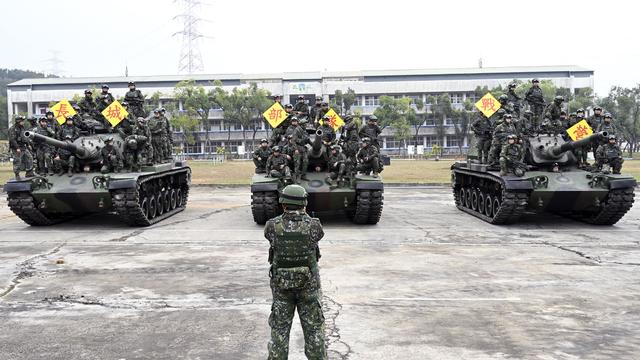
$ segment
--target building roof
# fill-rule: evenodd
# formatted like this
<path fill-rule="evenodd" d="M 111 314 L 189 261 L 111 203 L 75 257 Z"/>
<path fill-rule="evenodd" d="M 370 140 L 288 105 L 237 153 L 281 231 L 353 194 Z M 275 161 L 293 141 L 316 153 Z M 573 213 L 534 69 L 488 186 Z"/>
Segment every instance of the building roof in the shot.
<path fill-rule="evenodd" d="M 188 79 L 199 81 L 218 80 L 239 80 L 243 81 L 254 80 L 282 80 L 289 81 L 331 78 L 350 78 L 408 76 L 494 74 L 553 72 L 593 73 L 593 70 L 571 65 L 562 65 L 558 66 L 530 66 L 508 67 L 460 68 L 391 70 L 373 70 L 330 72 L 294 72 L 251 74 L 234 73 L 229 74 L 156 75 L 152 76 L 89 77 L 33 78 L 24 79 L 11 83 L 9 87 L 17 86 L 71 84 L 103 83 L 119 83 L 131 81 L 144 83 L 149 82 L 177 82 Z"/>

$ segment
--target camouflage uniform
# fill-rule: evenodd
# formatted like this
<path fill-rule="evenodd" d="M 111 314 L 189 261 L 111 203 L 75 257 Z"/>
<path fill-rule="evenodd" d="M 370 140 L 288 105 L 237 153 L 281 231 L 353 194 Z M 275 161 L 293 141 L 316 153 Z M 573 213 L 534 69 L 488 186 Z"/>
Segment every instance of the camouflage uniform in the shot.
<path fill-rule="evenodd" d="M 13 164 L 13 171 L 17 178 L 19 178 L 19 172 L 22 170 L 26 171 L 26 177 L 33 176 L 33 157 L 30 148 L 30 143 L 28 139 L 24 137 L 25 127 L 16 120 L 16 123 L 9 130 L 9 146 L 12 152 Z"/>
<path fill-rule="evenodd" d="M 477 141 L 476 145 L 478 153 L 478 159 L 483 163 L 488 163 L 489 153 L 491 145 L 492 139 L 492 125 L 490 119 L 479 113 L 478 118 L 472 123 L 471 128 L 475 135 Z"/>
<path fill-rule="evenodd" d="M 500 163 L 501 175 L 507 175 L 508 171 L 512 171 L 515 167 L 515 163 L 521 162 L 524 154 L 523 147 L 519 143 L 510 144 L 506 143 L 502 148 L 500 154 Z"/>
<path fill-rule="evenodd" d="M 291 162 L 292 166 L 290 167 L 294 180 L 297 184 L 306 171 L 308 167 L 308 155 L 306 151 L 306 147 L 300 145 L 296 143 L 293 137 L 289 137 L 289 142 L 283 149 L 283 153 L 288 156 Z"/>
<path fill-rule="evenodd" d="M 546 119 L 542 125 L 540 130 L 549 134 L 562 134 L 564 131 L 565 127 L 561 119 L 559 118 L 557 119 Z"/>
<path fill-rule="evenodd" d="M 80 100 L 77 105 L 79 106 L 82 115 L 87 114 L 93 117 L 97 114 L 97 105 L 93 98 L 91 94 L 85 94 L 85 97 Z"/>
<path fill-rule="evenodd" d="M 493 133 L 492 137 L 492 141 L 488 159 L 489 163 L 494 163 L 499 160 L 499 156 L 502 148 L 506 142 L 508 135 L 513 135 L 517 133 L 517 131 L 514 124 L 510 122 L 504 121 L 496 126 Z"/>
<path fill-rule="evenodd" d="M 602 170 L 603 164 L 608 164 L 613 170 L 613 174 L 620 174 L 622 166 L 624 160 L 622 157 L 622 152 L 620 148 L 617 144 L 606 143 L 598 147 L 595 153 L 595 158 L 598 169 Z"/>
<path fill-rule="evenodd" d="M 307 118 L 309 115 L 309 106 L 305 103 L 304 99 L 299 98 L 293 108 L 293 112 L 297 117 L 302 118 Z"/>
<path fill-rule="evenodd" d="M 563 110 L 562 109 L 562 103 L 563 99 L 560 97 L 556 97 L 552 103 L 547 106 L 544 112 L 544 118 L 550 120 L 555 120 L 559 119 Z"/>
<path fill-rule="evenodd" d="M 35 151 L 36 159 L 36 170 L 37 174 L 46 175 L 48 171 L 51 174 L 53 174 L 54 170 L 52 161 L 55 150 L 52 146 L 42 142 L 38 142 L 33 145 Z M 43 120 L 37 127 L 33 129 L 33 132 L 41 135 L 53 138 L 57 137 L 56 136 L 55 131 L 52 129 L 45 123 L 46 119 L 40 119 Z"/>
<path fill-rule="evenodd" d="M 99 95 L 96 101 L 96 107 L 98 112 L 100 113 L 105 109 L 112 103 L 116 100 L 115 99 L 112 94 L 103 90 Z"/>
<path fill-rule="evenodd" d="M 340 142 L 345 156 L 350 159 L 352 164 L 356 164 L 356 155 L 359 149 L 359 145 L 360 139 L 358 132 L 358 127 L 350 115 L 345 118 L 345 124 L 342 128 L 342 134 L 341 132 Z"/>
<path fill-rule="evenodd" d="M 300 318 L 305 340 L 305 354 L 308 359 L 321 360 L 327 359 L 324 330 L 324 316 L 322 310 L 320 280 L 317 262 L 319 258 L 318 243 L 324 235 L 320 220 L 311 217 L 301 210 L 286 210 L 283 214 L 268 221 L 263 234 L 270 244 L 271 256 L 270 282 L 273 298 L 269 323 L 271 330 L 271 339 L 268 345 L 268 360 L 286 360 L 288 356 L 290 331 L 296 309 Z"/>
<path fill-rule="evenodd" d="M 256 168 L 254 173 L 266 173 L 266 166 L 268 158 L 270 157 L 272 153 L 271 149 L 267 146 L 258 146 L 253 152 L 252 156 L 254 164 Z"/>
<path fill-rule="evenodd" d="M 146 115 L 143 107 L 145 99 L 140 90 L 136 89 L 131 89 L 125 94 L 124 100 L 129 104 L 129 112 L 135 117 L 145 117 Z"/>
<path fill-rule="evenodd" d="M 102 163 L 101 172 L 103 173 L 116 172 L 120 172 L 123 167 L 123 163 L 121 155 L 118 152 L 116 148 L 112 145 L 113 140 L 105 140 L 105 146 L 101 150 L 101 165 Z"/>
<path fill-rule="evenodd" d="M 517 95 L 515 91 L 515 87 L 510 86 L 506 95 L 508 96 L 508 102 L 512 104 L 512 107 L 516 116 L 520 118 L 520 108 L 521 98 Z"/>
<path fill-rule="evenodd" d="M 125 139 L 125 152 L 126 150 L 125 160 L 126 164 L 131 167 L 132 171 L 138 171 L 142 165 L 146 165 L 153 162 L 153 154 L 154 150 L 151 144 L 151 133 L 149 128 L 146 123 L 146 120 L 142 118 L 138 118 L 137 124 L 133 127 L 132 134 Z"/>
<path fill-rule="evenodd" d="M 363 126 L 359 132 L 360 138 L 368 137 L 371 141 L 372 145 L 379 149 L 380 147 L 379 140 L 378 142 L 378 137 L 382 130 L 380 128 L 377 124 L 372 122 L 368 122 L 367 125 Z"/>
<path fill-rule="evenodd" d="M 603 122 L 599 125 L 595 131 L 598 132 L 607 132 L 607 135 L 617 135 L 615 124 L 614 126 L 612 122 L 613 121 L 609 121 L 603 120 Z M 601 140 L 601 144 L 603 144 L 607 142 L 606 138 Z"/>
<path fill-rule="evenodd" d="M 335 180 L 342 181 L 344 176 L 349 172 L 347 168 L 349 161 L 345 155 L 343 154 L 339 145 L 334 145 L 331 149 L 328 160 L 328 169 L 330 172 L 329 177 L 325 181 L 330 185 L 332 185 L 331 180 Z"/>
<path fill-rule="evenodd" d="M 173 147 L 174 143 L 172 134 L 171 125 L 169 119 L 165 115 L 165 111 L 163 107 L 160 111 L 160 116 L 165 126 L 165 131 L 166 141 L 164 142 L 165 148 L 165 159 L 172 159 Z"/>
<path fill-rule="evenodd" d="M 278 153 L 276 156 L 276 148 L 273 149 L 273 154 L 268 158 L 266 166 L 267 172 L 269 176 L 280 178 L 291 178 L 291 173 L 290 169 L 288 165 L 288 159 L 286 155 L 282 153 Z"/>
<path fill-rule="evenodd" d="M 165 143 L 168 141 L 166 131 L 166 125 L 164 121 L 160 115 L 159 117 L 159 112 L 155 112 L 153 117 L 151 118 L 149 127 L 151 132 L 152 138 L 151 142 L 154 150 L 154 163 L 162 163 L 166 157 L 166 148 Z"/>
<path fill-rule="evenodd" d="M 362 146 L 358 152 L 356 156 L 358 164 L 356 167 L 357 171 L 369 174 L 371 171 L 375 177 L 380 171 L 379 149 L 367 142 L 363 142 Z"/>
<path fill-rule="evenodd" d="M 290 104 L 285 104 L 285 111 L 288 115 L 279 125 L 272 130 L 271 139 L 270 137 L 271 142 L 271 146 L 275 146 L 279 144 L 282 140 L 285 135 L 288 128 L 291 124 L 291 119 L 296 116 L 292 114 L 293 108 Z"/>
<path fill-rule="evenodd" d="M 535 119 L 535 123 L 540 124 L 543 113 L 545 104 L 544 103 L 544 96 L 542 90 L 539 86 L 533 86 L 525 93 L 525 99 L 528 103 Z"/>
<path fill-rule="evenodd" d="M 327 119 L 323 119 L 322 123 L 323 124 L 317 128 L 322 131 L 322 140 L 325 144 L 329 143 L 333 143 L 336 137 L 335 131 L 332 126 L 328 123 Z"/>

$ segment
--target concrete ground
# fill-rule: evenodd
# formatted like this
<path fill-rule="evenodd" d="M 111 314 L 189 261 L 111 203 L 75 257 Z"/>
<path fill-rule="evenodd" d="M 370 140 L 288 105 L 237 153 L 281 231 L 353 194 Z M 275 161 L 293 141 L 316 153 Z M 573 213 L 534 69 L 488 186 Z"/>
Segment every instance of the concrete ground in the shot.
<path fill-rule="evenodd" d="M 321 272 L 330 359 L 639 359 L 640 355 L 640 207 L 636 206 L 616 227 L 595 227 L 554 216 L 529 216 L 520 225 L 491 226 L 454 208 L 449 188 L 387 188 L 382 220 L 378 226 L 355 226 L 339 218 L 324 219 L 326 235 L 321 244 Z M 262 236 L 262 228 L 252 222 L 247 188 L 194 188 L 187 210 L 150 228 L 130 228 L 119 224 L 113 216 L 94 216 L 47 228 L 29 227 L 10 214 L 4 199 L 0 201 L 0 359 L 265 359 L 269 332 L 270 290 L 268 284 L 267 243 Z M 303 359 L 303 340 L 297 319 L 291 338 L 291 359 Z"/>

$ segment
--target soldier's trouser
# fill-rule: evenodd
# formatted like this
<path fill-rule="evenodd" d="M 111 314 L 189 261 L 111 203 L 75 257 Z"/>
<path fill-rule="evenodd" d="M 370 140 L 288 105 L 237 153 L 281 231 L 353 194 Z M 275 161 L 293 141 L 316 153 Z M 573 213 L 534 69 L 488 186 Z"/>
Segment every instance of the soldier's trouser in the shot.
<path fill-rule="evenodd" d="M 500 167 L 500 171 L 503 173 L 507 173 L 509 169 L 508 168 L 508 162 L 506 158 L 502 157 L 500 157 L 499 161 Z"/>
<path fill-rule="evenodd" d="M 489 153 L 491 146 L 491 139 L 486 139 L 478 138 L 477 141 L 477 145 L 476 143 L 478 154 L 478 158 L 481 162 L 485 164 L 488 163 L 489 157 Z"/>
<path fill-rule="evenodd" d="M 281 127 L 278 127 L 273 129 L 270 140 L 271 140 L 271 146 L 273 146 L 278 145 L 278 144 L 282 139 L 282 137 L 285 133 L 286 129 L 282 129 Z"/>
<path fill-rule="evenodd" d="M 377 173 L 379 172 L 379 161 L 378 157 L 374 157 L 367 162 L 361 163 L 357 165 L 356 170 L 361 172 L 368 173 L 372 172 Z"/>
<path fill-rule="evenodd" d="M 598 160 L 597 163 L 599 169 L 602 169 L 602 167 L 606 162 L 610 166 L 612 171 L 614 174 L 618 174 L 621 172 L 622 164 L 624 161 L 624 159 L 616 158 L 612 158 L 614 159 L 602 160 Z"/>
<path fill-rule="evenodd" d="M 106 161 L 101 168 L 101 172 L 103 173 L 114 172 L 118 172 L 122 169 L 123 165 L 121 160 L 119 159 L 113 159 L 115 160 Z"/>
<path fill-rule="evenodd" d="M 158 136 L 153 136 L 152 139 L 152 145 L 154 150 L 154 154 L 153 158 L 156 163 L 162 162 L 164 158 L 164 151 L 165 147 L 163 142 L 163 138 Z"/>
<path fill-rule="evenodd" d="M 489 157 L 488 162 L 491 163 L 497 162 L 499 159 L 500 152 L 502 147 L 500 142 L 495 140 L 491 142 L 491 144 L 489 152 Z"/>
<path fill-rule="evenodd" d="M 265 173 L 266 171 L 266 160 L 263 160 L 253 159 L 253 162 L 256 168 L 256 173 Z"/>
<path fill-rule="evenodd" d="M 33 172 L 33 157 L 31 153 L 28 149 L 22 149 L 18 154 L 17 150 L 13 150 L 12 156 L 13 158 L 13 170 L 16 175 L 19 171 L 23 170 L 27 172 Z"/>
<path fill-rule="evenodd" d="M 324 321 L 319 290 L 302 290 L 298 291 L 288 290 L 281 290 L 272 285 L 273 300 L 269 322 L 271 333 L 271 339 L 268 345 L 268 360 L 288 360 L 289 337 L 294 315 L 297 308 L 305 340 L 305 356 L 311 360 L 327 360 L 324 330 Z"/>
<path fill-rule="evenodd" d="M 68 158 L 62 157 L 53 160 L 54 166 L 55 171 L 60 173 L 66 171 L 70 173 L 74 171 L 75 163 L 75 156 L 69 156 Z"/>
<path fill-rule="evenodd" d="M 542 121 L 542 115 L 544 111 L 544 105 L 536 104 L 530 104 L 531 111 L 533 112 L 534 119 L 534 123 L 537 129 L 538 128 L 539 128 Z"/>
<path fill-rule="evenodd" d="M 38 173 L 45 173 L 48 171 L 53 171 L 52 159 L 51 154 L 51 149 L 44 147 L 38 147 L 36 150 L 36 168 Z"/>
<path fill-rule="evenodd" d="M 331 169 L 330 178 L 334 180 L 345 175 L 346 169 L 346 164 L 342 162 L 337 164 L 337 168 Z"/>
<path fill-rule="evenodd" d="M 281 170 L 271 170 L 270 172 L 270 176 L 273 177 L 277 178 L 286 177 L 290 177 L 291 175 L 290 167 L 286 166 Z"/>

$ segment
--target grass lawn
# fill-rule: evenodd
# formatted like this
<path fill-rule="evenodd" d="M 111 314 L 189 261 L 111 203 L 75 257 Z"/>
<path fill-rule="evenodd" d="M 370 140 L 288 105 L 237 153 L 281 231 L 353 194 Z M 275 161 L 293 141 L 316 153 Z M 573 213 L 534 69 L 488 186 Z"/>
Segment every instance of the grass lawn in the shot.
<path fill-rule="evenodd" d="M 450 166 L 453 160 L 430 161 L 418 160 L 392 160 L 391 166 L 386 166 L 382 176 L 386 183 L 448 183 L 450 179 Z M 210 162 L 200 161 L 190 161 L 189 165 L 193 171 L 193 183 L 197 184 L 244 185 L 249 184 L 254 168 L 253 163 L 249 161 L 228 161 L 220 165 L 214 165 Z M 623 166 L 623 172 L 633 175 L 636 179 L 640 180 L 640 160 L 627 160 Z M 11 165 L 3 162 L 0 166 L 0 183 L 4 183 L 9 179 L 13 177 Z"/>

